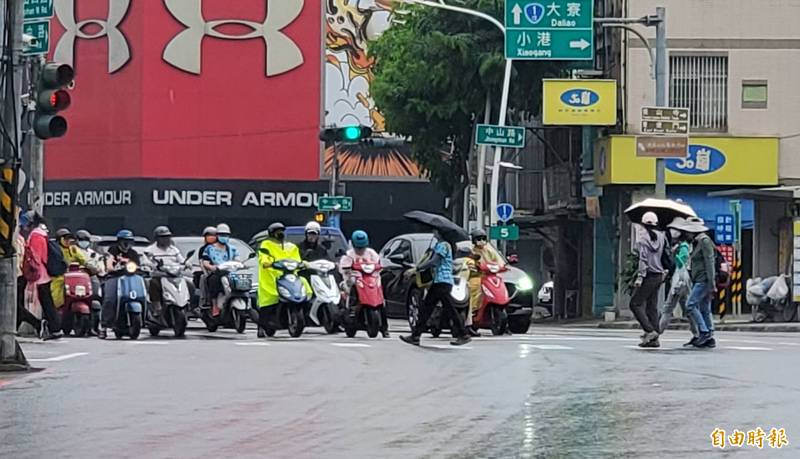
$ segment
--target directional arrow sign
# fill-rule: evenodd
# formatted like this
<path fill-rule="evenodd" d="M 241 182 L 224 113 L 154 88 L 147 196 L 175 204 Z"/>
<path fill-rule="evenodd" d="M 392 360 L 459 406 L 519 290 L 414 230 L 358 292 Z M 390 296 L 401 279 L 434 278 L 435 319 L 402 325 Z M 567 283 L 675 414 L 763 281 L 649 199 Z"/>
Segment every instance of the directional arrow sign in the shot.
<path fill-rule="evenodd" d="M 498 147 L 521 148 L 525 147 L 525 128 L 512 126 L 502 126 L 479 124 L 476 131 L 476 145 L 485 145 Z"/>
<path fill-rule="evenodd" d="M 318 201 L 318 210 L 321 211 L 346 212 L 351 212 L 353 209 L 353 197 L 337 196 L 326 196 L 324 197 L 320 197 Z"/>
<path fill-rule="evenodd" d="M 591 60 L 594 56 L 594 31 L 593 27 L 594 11 L 594 0 L 505 0 L 505 24 L 506 28 L 505 45 L 506 58 L 517 60 Z"/>

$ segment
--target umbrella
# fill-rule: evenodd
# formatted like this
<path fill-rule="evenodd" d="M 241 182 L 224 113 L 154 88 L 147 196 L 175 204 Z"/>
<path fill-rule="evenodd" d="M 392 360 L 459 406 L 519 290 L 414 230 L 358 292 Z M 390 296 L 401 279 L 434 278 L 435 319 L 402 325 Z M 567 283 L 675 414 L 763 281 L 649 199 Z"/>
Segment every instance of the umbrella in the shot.
<path fill-rule="evenodd" d="M 671 223 L 674 218 L 679 217 L 687 218 L 690 217 L 697 217 L 695 212 L 688 204 L 666 199 L 662 199 L 648 198 L 627 208 L 624 212 L 633 222 L 640 223 L 643 215 L 647 212 L 653 212 L 657 215 L 659 223 L 659 227 L 664 228 Z"/>
<path fill-rule="evenodd" d="M 469 240 L 469 235 L 465 230 L 447 218 L 441 215 L 420 211 L 410 211 L 403 216 L 408 219 L 440 232 L 443 238 L 452 244 L 455 244 L 461 241 Z"/>

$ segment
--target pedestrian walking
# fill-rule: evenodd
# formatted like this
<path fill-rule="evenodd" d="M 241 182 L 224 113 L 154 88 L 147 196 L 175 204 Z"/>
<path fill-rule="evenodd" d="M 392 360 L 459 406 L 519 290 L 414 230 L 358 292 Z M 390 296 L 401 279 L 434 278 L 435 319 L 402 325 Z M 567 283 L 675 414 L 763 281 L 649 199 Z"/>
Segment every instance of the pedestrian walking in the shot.
<path fill-rule="evenodd" d="M 48 254 L 48 232 L 41 216 L 32 211 L 30 211 L 20 216 L 20 233 L 27 238 L 27 242 L 23 264 L 23 274 L 27 283 L 34 285 L 42 309 L 43 319 L 40 323 L 40 336 L 44 339 L 57 339 L 63 336 L 60 325 L 60 318 L 56 310 L 51 293 L 51 277 L 47 270 Z"/>
<path fill-rule="evenodd" d="M 658 216 L 653 212 L 646 212 L 642 217 L 641 221 L 644 231 L 639 233 L 637 243 L 639 258 L 638 267 L 634 284 L 635 289 L 630 302 L 630 308 L 644 332 L 639 347 L 660 347 L 658 329 L 659 325 L 658 296 L 659 289 L 664 280 L 667 271 L 664 267 L 662 261 L 667 244 L 666 237 L 664 233 L 658 229 Z"/>
<path fill-rule="evenodd" d="M 687 239 L 687 234 L 678 229 L 686 220 L 682 217 L 676 217 L 669 226 L 669 237 L 667 241 L 671 241 L 673 259 L 675 268 L 670 281 L 670 286 L 667 298 L 662 308 L 658 330 L 660 334 L 664 333 L 671 321 L 676 307 L 680 305 L 683 316 L 688 318 L 693 337 L 698 336 L 697 326 L 687 314 L 687 303 L 692 288 L 689 270 L 689 260 L 691 253 L 690 245 Z"/>
<path fill-rule="evenodd" d="M 697 326 L 698 330 L 698 336 L 687 343 L 697 347 L 716 347 L 713 319 L 711 311 L 712 297 L 717 292 L 716 281 L 716 268 L 715 264 L 716 250 L 712 241 L 707 233 L 709 230 L 702 219 L 695 217 L 690 217 L 682 224 L 676 227 L 686 234 L 688 239 L 692 244 L 692 253 L 690 258 L 692 287 L 687 306 L 687 313 Z"/>

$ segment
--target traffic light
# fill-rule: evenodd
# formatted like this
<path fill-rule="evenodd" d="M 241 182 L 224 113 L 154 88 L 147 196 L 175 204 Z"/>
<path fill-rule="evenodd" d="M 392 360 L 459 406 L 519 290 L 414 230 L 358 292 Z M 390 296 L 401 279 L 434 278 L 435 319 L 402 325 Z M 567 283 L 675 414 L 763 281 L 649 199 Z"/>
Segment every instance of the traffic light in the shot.
<path fill-rule="evenodd" d="M 65 89 L 74 81 L 74 70 L 70 65 L 49 62 L 45 64 L 41 69 L 37 85 L 37 95 L 35 100 L 36 112 L 33 125 L 36 136 L 41 139 L 57 138 L 63 136 L 67 130 L 67 120 L 57 113 L 70 107 L 71 101 L 70 95 Z"/>
<path fill-rule="evenodd" d="M 352 125 L 348 126 L 321 129 L 319 137 L 321 141 L 329 142 L 357 143 L 369 138 L 372 136 L 373 132 L 370 127 L 361 125 Z"/>

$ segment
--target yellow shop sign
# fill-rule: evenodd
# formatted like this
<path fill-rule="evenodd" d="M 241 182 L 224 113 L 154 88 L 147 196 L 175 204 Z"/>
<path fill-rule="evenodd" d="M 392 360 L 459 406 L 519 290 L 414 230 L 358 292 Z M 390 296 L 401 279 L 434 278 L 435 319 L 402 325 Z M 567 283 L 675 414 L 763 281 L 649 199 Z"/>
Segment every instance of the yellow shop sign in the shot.
<path fill-rule="evenodd" d="M 617 125 L 617 80 L 586 80 L 564 79 L 544 79 L 543 84 L 543 124 L 548 125 Z"/>
<path fill-rule="evenodd" d="M 728 137 L 689 137 L 688 157 L 684 158 L 666 159 L 666 183 L 673 185 L 723 185 L 766 186 L 778 184 L 778 164 L 779 142 L 776 138 Z M 612 136 L 596 141 L 594 154 L 596 182 L 600 185 L 652 184 L 655 180 L 655 159 L 636 156 L 636 136 Z"/>

